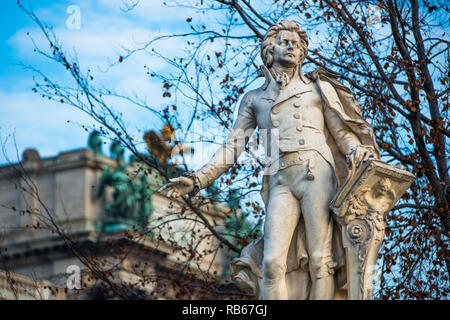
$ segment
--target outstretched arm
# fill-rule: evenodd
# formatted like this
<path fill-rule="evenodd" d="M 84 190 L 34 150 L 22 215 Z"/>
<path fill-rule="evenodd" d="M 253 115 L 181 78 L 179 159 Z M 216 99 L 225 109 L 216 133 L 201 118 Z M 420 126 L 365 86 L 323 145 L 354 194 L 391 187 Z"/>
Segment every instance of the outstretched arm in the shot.
<path fill-rule="evenodd" d="M 252 104 L 252 97 L 251 93 L 247 93 L 243 98 L 240 105 L 236 121 L 226 141 L 216 152 L 209 162 L 198 171 L 194 175 L 199 188 L 202 189 L 210 185 L 236 162 L 243 151 L 250 137 L 253 133 L 256 127 L 256 118 Z"/>
<path fill-rule="evenodd" d="M 187 194 L 194 194 L 200 190 L 210 185 L 221 175 L 235 163 L 244 149 L 250 137 L 253 133 L 256 127 L 256 118 L 253 110 L 252 103 L 251 93 L 247 93 L 243 98 L 240 104 L 237 119 L 226 141 L 216 152 L 210 161 L 199 170 L 193 174 L 183 176 L 168 180 L 171 181 L 159 190 L 170 189 L 167 196 L 174 197 L 178 197 Z"/>

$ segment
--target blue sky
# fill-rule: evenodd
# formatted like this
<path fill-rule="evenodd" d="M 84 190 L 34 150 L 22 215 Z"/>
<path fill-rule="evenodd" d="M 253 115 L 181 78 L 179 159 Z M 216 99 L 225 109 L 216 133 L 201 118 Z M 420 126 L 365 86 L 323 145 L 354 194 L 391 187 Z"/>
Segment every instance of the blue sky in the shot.
<path fill-rule="evenodd" d="M 100 83 L 124 93 L 134 92 L 150 99 L 155 107 L 163 105 L 161 94 L 161 82 L 149 79 L 145 74 L 144 65 L 149 65 L 155 70 L 165 67 L 158 61 L 149 61 L 149 55 L 135 56 L 130 62 L 126 61 L 121 65 L 104 73 L 109 61 L 115 61 L 123 52 L 121 46 L 132 47 L 158 35 L 177 32 L 186 28 L 186 17 L 194 10 L 176 8 L 170 5 L 166 6 L 160 0 L 142 0 L 134 10 L 125 12 L 122 0 L 69 1 L 29 0 L 37 16 L 46 23 L 54 27 L 54 31 L 67 51 L 77 54 L 81 67 L 90 67 Z M 70 107 L 44 99 L 32 92 L 33 84 L 33 73 L 17 64 L 32 65 L 43 71 L 55 80 L 68 81 L 63 69 L 33 52 L 33 45 L 27 31 L 39 46 L 48 47 L 37 27 L 17 5 L 17 0 L 8 0 L 2 3 L 1 17 L 2 25 L 0 29 L 2 59 L 0 59 L 0 134 L 9 160 L 15 162 L 17 158 L 15 148 L 11 137 L 4 143 L 6 138 L 14 133 L 19 155 L 27 148 L 32 147 L 37 149 L 42 157 L 53 156 L 60 152 L 86 146 L 87 134 L 80 124 L 91 125 L 92 121 L 88 116 Z M 136 130 L 143 130 L 162 126 L 160 122 L 149 114 L 126 105 L 126 104 L 112 106 L 117 110 L 124 113 L 128 125 Z M 66 23 L 72 14 L 66 12 L 70 5 L 76 5 L 80 10 L 80 29 L 69 29 Z M 176 55 L 177 50 L 183 50 L 183 44 L 167 41 L 162 49 L 163 53 Z M 0 159 L 1 164 L 8 161 L 2 153 Z"/>

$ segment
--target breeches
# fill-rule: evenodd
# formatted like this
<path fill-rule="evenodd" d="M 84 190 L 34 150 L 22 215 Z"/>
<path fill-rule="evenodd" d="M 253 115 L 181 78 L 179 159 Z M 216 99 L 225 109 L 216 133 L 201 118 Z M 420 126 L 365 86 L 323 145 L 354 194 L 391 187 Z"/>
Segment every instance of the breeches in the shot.
<path fill-rule="evenodd" d="M 333 273 L 333 262 L 331 249 L 332 241 L 332 231 L 333 223 L 329 208 L 329 204 L 337 189 L 337 183 L 334 170 L 330 164 L 317 152 L 308 152 L 309 156 L 297 163 L 282 170 L 271 176 L 269 182 L 270 188 L 264 228 L 264 243 L 263 276 L 266 283 L 276 282 L 284 278 L 287 267 L 286 263 L 288 251 L 294 231 L 302 214 L 305 223 L 306 235 L 306 246 L 309 258 L 309 268 L 311 276 L 314 279 L 326 277 Z"/>

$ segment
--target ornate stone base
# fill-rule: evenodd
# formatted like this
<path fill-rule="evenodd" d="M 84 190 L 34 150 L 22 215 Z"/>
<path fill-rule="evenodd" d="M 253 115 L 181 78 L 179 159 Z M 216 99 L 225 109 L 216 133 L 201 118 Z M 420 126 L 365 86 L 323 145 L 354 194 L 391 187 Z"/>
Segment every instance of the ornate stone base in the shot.
<path fill-rule="evenodd" d="M 342 229 L 343 245 L 346 251 L 347 279 L 349 300 L 373 299 L 373 280 L 374 268 L 381 243 L 384 237 L 385 221 L 385 216 L 409 187 L 415 177 L 407 171 L 377 160 L 370 160 L 352 171 L 348 179 L 343 185 L 332 202 L 330 208 L 335 213 L 335 217 Z"/>

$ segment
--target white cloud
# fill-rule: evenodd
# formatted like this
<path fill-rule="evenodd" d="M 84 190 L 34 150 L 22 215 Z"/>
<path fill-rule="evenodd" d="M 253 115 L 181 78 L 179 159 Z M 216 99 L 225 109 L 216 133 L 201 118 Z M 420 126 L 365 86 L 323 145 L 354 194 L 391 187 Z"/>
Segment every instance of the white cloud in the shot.
<path fill-rule="evenodd" d="M 120 12 L 115 15 L 105 15 L 105 12 L 97 12 L 90 9 L 83 9 L 82 14 L 88 22 L 82 24 L 81 30 L 70 30 L 62 26 L 53 29 L 66 52 L 76 55 L 82 68 L 89 67 L 103 84 L 117 90 L 126 90 L 131 89 L 135 92 L 148 95 L 153 93 L 149 88 L 149 78 L 144 68 L 145 64 L 155 71 L 167 70 L 167 64 L 155 57 L 144 52 L 137 53 L 129 59 L 111 69 L 107 73 L 99 72 L 107 69 L 110 63 L 118 61 L 119 56 L 125 53 L 123 47 L 133 49 L 140 47 L 148 41 L 162 34 L 169 34 L 174 32 L 168 29 L 161 31 L 152 31 L 146 28 L 138 27 L 129 21 L 130 17 Z M 27 33 L 28 31 L 39 48 L 46 49 L 50 46 L 37 26 L 32 28 L 23 28 L 17 31 L 8 41 L 17 54 L 17 59 L 34 65 L 38 67 L 43 61 L 37 54 L 33 54 L 34 47 Z M 183 49 L 183 40 L 173 38 L 164 41 L 164 44 L 157 47 L 160 53 L 168 57 L 180 55 Z M 56 65 L 45 65 L 46 74 L 52 75 Z M 154 93 L 160 96 L 160 82 L 153 84 L 153 90 L 158 85 L 158 91 Z M 54 76 L 61 76 L 60 68 Z M 122 1 L 114 1 L 117 6 Z M 46 9 L 47 15 L 50 10 Z M 137 80 L 141 77 L 141 81 Z"/>
<path fill-rule="evenodd" d="M 119 10 L 123 0 L 101 0 L 95 3 L 83 1 L 71 1 L 81 7 L 81 28 L 77 30 L 69 30 L 64 23 L 68 16 L 62 4 L 36 10 L 37 15 L 50 24 L 55 26 L 54 30 L 66 50 L 77 52 L 81 68 L 91 68 L 98 83 L 122 93 L 135 93 L 148 101 L 151 107 L 157 108 L 167 103 L 161 96 L 161 84 L 159 80 L 151 80 L 144 69 L 144 64 L 156 71 L 166 70 L 167 64 L 148 54 L 140 53 L 110 69 L 107 73 L 101 73 L 97 67 L 103 70 L 108 66 L 108 61 L 116 61 L 123 52 L 121 46 L 135 48 L 144 42 L 157 36 L 177 32 L 187 15 L 196 10 L 167 7 L 160 1 L 141 0 L 137 8 L 127 13 Z M 78 125 L 67 123 L 67 119 L 80 124 L 92 125 L 93 121 L 90 117 L 71 107 L 43 99 L 31 92 L 32 82 L 31 71 L 25 80 L 21 78 L 14 80 L 19 84 L 12 93 L 0 89 L 0 96 L 2 115 L 0 121 L 1 137 L 16 132 L 16 140 L 20 154 L 26 147 L 35 147 L 44 156 L 51 156 L 65 150 L 86 146 L 87 133 Z M 33 45 L 27 34 L 28 30 L 39 47 L 48 48 L 48 44 L 36 26 L 20 28 L 8 41 L 15 53 L 18 60 L 44 70 L 52 79 L 66 81 L 67 77 L 52 63 L 44 62 L 38 55 L 33 53 Z M 148 112 L 126 102 L 114 100 L 113 109 L 123 113 L 126 122 L 134 133 L 139 129 L 149 129 L 155 126 L 155 117 Z M 165 56 L 179 56 L 184 48 L 182 40 L 173 38 L 158 47 Z M 8 154 L 14 158 L 14 149 L 10 144 Z M 0 163 L 6 160 L 0 155 Z M 156 121 L 157 127 L 162 124 Z"/>

